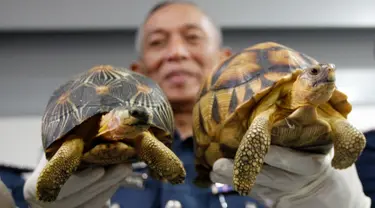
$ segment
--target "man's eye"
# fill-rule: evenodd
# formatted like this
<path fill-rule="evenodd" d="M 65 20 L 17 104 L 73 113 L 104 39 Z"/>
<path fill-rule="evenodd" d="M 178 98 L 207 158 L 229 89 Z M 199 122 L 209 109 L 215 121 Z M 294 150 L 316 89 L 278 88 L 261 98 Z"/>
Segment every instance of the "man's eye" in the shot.
<path fill-rule="evenodd" d="M 163 41 L 157 40 L 149 42 L 149 45 L 152 46 L 157 46 L 163 43 L 161 42 Z"/>
<path fill-rule="evenodd" d="M 190 40 L 195 40 L 199 39 L 199 36 L 197 35 L 187 35 L 187 39 Z"/>

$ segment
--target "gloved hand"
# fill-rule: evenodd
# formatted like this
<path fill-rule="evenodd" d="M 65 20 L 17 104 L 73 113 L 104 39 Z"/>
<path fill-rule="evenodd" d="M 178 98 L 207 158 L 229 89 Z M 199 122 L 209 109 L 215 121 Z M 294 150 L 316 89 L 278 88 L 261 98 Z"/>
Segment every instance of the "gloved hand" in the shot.
<path fill-rule="evenodd" d="M 124 164 L 116 165 L 106 170 L 103 168 L 88 168 L 80 172 L 73 174 L 64 185 L 56 201 L 51 203 L 47 203 L 36 200 L 36 184 L 40 173 L 47 162 L 47 161 L 44 155 L 37 167 L 28 179 L 26 180 L 24 188 L 24 196 L 32 208 L 37 207 L 50 208 L 67 208 L 88 207 L 92 208 L 99 207 L 105 207 L 106 203 L 120 186 L 126 186 L 126 177 L 134 173 L 130 164 Z"/>
<path fill-rule="evenodd" d="M 249 196 L 254 198 L 268 207 L 281 208 L 299 207 L 310 208 L 335 208 L 339 207 L 352 208 L 370 208 L 371 204 L 370 198 L 365 195 L 354 165 L 347 169 L 341 170 L 332 169 L 331 164 L 332 154 L 327 155 L 312 154 L 299 152 L 286 148 L 271 145 L 271 146 L 265 158 L 265 162 L 261 171 L 256 180 L 256 183 Z M 233 185 L 233 160 L 222 158 L 215 162 L 210 177 L 213 182 Z"/>
<path fill-rule="evenodd" d="M 16 205 L 11 194 L 5 184 L 0 180 L 0 207 L 5 208 L 15 208 L 16 206 Z"/>

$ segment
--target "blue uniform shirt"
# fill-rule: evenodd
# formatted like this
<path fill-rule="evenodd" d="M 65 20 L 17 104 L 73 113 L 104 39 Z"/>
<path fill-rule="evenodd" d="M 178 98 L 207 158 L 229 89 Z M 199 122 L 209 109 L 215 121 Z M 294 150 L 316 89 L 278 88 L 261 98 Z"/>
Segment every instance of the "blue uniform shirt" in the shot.
<path fill-rule="evenodd" d="M 17 207 L 20 208 L 27 208 L 29 207 L 27 203 L 24 198 L 23 191 L 25 181 L 22 175 L 24 173 L 29 171 L 31 170 L 28 170 L 13 168 L 2 166 L 0 166 L 0 177 L 3 182 L 9 190 L 10 191 L 15 202 Z"/>
<path fill-rule="evenodd" d="M 263 207 L 250 197 L 244 197 L 239 195 L 235 192 L 230 192 L 213 194 L 210 188 L 203 189 L 197 187 L 192 183 L 196 175 L 194 163 L 194 158 L 193 139 L 190 137 L 183 141 L 178 133 L 175 133 L 172 149 L 177 156 L 182 160 L 187 173 L 187 176 L 184 184 L 176 185 L 172 185 L 168 183 L 162 183 L 149 177 L 144 181 L 144 189 L 140 190 L 129 188 L 120 188 L 114 195 L 111 200 L 111 205 L 115 204 L 120 205 L 121 208 L 165 208 L 166 204 L 171 200 L 179 201 L 183 208 L 207 208 L 236 207 L 236 208 L 255 207 L 259 208 Z M 251 204 L 252 203 L 256 206 L 245 206 Z M 141 171 L 142 172 L 147 172 L 146 168 Z"/>
<path fill-rule="evenodd" d="M 361 155 L 358 159 L 356 163 L 356 166 L 359 177 L 362 183 L 365 194 L 371 198 L 372 202 L 372 207 L 374 207 L 375 208 L 375 173 L 374 175 L 375 167 L 374 163 L 375 159 L 375 130 L 373 130 L 364 133 L 366 138 L 367 143 L 366 146 Z"/>

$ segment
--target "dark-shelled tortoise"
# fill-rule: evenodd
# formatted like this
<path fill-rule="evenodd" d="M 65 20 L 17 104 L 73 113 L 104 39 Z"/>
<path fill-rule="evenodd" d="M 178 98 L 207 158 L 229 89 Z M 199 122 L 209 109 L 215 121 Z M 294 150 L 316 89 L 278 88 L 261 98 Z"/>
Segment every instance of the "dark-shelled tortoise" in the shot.
<path fill-rule="evenodd" d="M 334 168 L 341 169 L 347 168 L 355 162 L 362 151 L 366 143 L 364 135 L 347 121 L 347 116 L 351 111 L 352 107 L 345 94 L 337 90 L 335 82 L 335 66 L 331 64 L 320 63 L 305 54 L 280 44 L 272 42 L 264 42 L 252 46 L 230 57 L 221 63 L 207 78 L 200 91 L 198 99 L 193 111 L 193 127 L 196 156 L 196 167 L 198 174 L 194 182 L 199 186 L 206 186 L 211 183 L 209 174 L 215 161 L 222 157 L 234 159 L 233 182 L 235 190 L 242 195 L 248 195 L 251 190 L 264 162 L 264 158 L 271 144 L 312 152 L 326 154 L 334 147 L 334 156 L 331 163 Z"/>
<path fill-rule="evenodd" d="M 182 162 L 170 149 L 173 140 L 174 120 L 172 109 L 169 102 L 160 87 L 152 80 L 140 74 L 124 68 L 119 68 L 108 65 L 98 65 L 72 79 L 59 87 L 53 94 L 49 100 L 42 121 L 42 141 L 48 162 L 40 174 L 37 184 L 37 196 L 39 200 L 50 202 L 56 200 L 62 186 L 74 171 L 93 165 L 103 166 L 121 163 L 129 163 L 136 160 L 144 161 L 150 169 L 150 175 L 159 180 L 168 181 L 173 184 L 183 183 L 186 175 Z"/>

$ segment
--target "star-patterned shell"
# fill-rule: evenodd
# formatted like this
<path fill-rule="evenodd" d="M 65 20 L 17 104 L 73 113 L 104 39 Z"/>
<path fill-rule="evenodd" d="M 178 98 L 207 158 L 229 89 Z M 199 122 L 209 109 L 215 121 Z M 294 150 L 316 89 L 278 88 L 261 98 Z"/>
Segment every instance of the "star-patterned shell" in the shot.
<path fill-rule="evenodd" d="M 222 63 L 206 79 L 205 83 L 202 85 L 196 105 L 194 109 L 194 118 L 197 121 L 194 128 L 195 134 L 203 134 L 210 137 L 214 137 L 218 126 L 222 124 L 234 113 L 236 113 L 244 104 L 255 103 L 278 82 L 290 76 L 296 69 L 303 69 L 318 63 L 317 61 L 310 57 L 278 43 L 270 42 L 256 44 L 230 57 Z"/>
<path fill-rule="evenodd" d="M 164 143 L 171 143 L 173 134 L 175 128 L 172 109 L 167 98 L 159 86 L 152 80 L 140 74 L 124 68 L 118 68 L 108 65 L 98 65 L 68 81 L 55 90 L 49 100 L 42 118 L 42 138 L 44 149 L 47 150 L 55 141 L 60 139 L 74 128 L 94 115 L 105 113 L 119 106 L 134 106 L 139 105 L 148 108 L 153 114 L 152 128 L 154 128 L 155 132 L 163 135 Z"/>
<path fill-rule="evenodd" d="M 200 90 L 199 95 L 193 110 L 193 129 L 196 140 L 197 146 L 207 146 L 219 133 L 222 129 L 222 125 L 230 119 L 234 118 L 239 122 L 247 122 L 249 113 L 254 105 L 277 85 L 290 80 L 298 69 L 303 70 L 320 62 L 305 54 L 275 42 L 264 42 L 249 47 L 225 60 L 207 77 Z M 330 101 L 333 107 L 346 117 L 351 112 L 351 105 L 347 100 L 347 96 L 336 89 Z M 201 154 L 198 148 L 197 155 Z"/>

